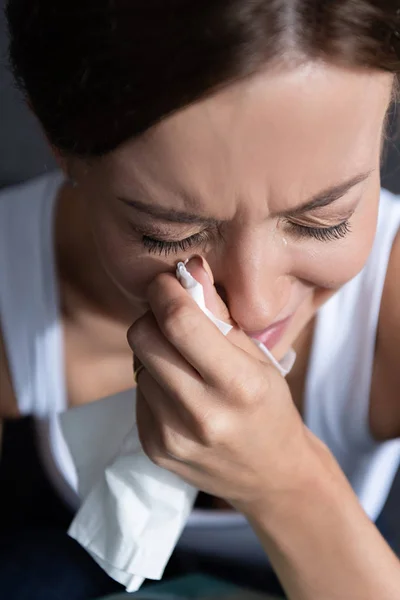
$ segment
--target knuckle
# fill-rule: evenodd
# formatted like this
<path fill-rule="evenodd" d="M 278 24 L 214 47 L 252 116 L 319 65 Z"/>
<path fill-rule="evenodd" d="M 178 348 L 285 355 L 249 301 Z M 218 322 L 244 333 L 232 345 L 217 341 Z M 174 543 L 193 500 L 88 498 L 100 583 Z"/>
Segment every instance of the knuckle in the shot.
<path fill-rule="evenodd" d="M 149 457 L 151 461 L 152 462 L 157 466 L 161 468 L 165 468 L 166 466 L 166 461 L 162 454 L 155 454 L 151 456 L 149 456 Z"/>
<path fill-rule="evenodd" d="M 228 380 L 225 383 L 225 392 L 224 394 L 226 403 L 236 407 L 245 406 L 252 401 L 254 385 L 251 376 L 243 372 L 237 371 L 232 373 Z"/>
<path fill-rule="evenodd" d="M 262 363 L 261 368 L 258 374 L 257 378 L 255 378 L 253 385 L 253 392 L 256 397 L 260 398 L 264 398 L 270 396 L 273 392 L 274 388 L 277 378 L 281 379 L 281 375 L 280 375 L 275 367 L 271 364 Z"/>
<path fill-rule="evenodd" d="M 128 332 L 128 340 L 131 347 L 133 347 L 140 343 L 140 340 L 144 337 L 144 333 L 147 325 L 147 321 L 146 317 L 142 317 L 134 322 L 131 326 Z"/>
<path fill-rule="evenodd" d="M 248 376 L 246 371 L 248 371 L 247 367 L 239 364 L 232 365 L 232 363 L 229 355 L 219 357 L 218 367 L 220 372 L 224 374 L 223 383 L 223 388 L 225 391 L 226 398 L 233 398 L 241 390 Z"/>
<path fill-rule="evenodd" d="M 161 446 L 162 452 L 165 456 L 175 458 L 180 460 L 184 460 L 187 456 L 187 449 L 182 436 L 177 432 L 173 429 L 169 427 L 163 427 L 161 431 Z"/>
<path fill-rule="evenodd" d="M 241 374 L 241 376 L 236 376 L 235 380 L 232 384 L 231 390 L 232 389 L 237 400 L 237 404 L 244 409 L 257 407 L 261 403 L 268 397 L 270 388 L 268 374 L 264 369 L 257 369 L 256 372 L 247 372 L 247 374 Z"/>
<path fill-rule="evenodd" d="M 167 337 L 174 339 L 187 336 L 189 332 L 191 332 L 195 324 L 195 315 L 185 299 L 180 298 L 172 301 L 165 307 L 163 327 Z"/>
<path fill-rule="evenodd" d="M 153 438 L 150 438 L 142 441 L 142 446 L 143 450 L 146 455 L 155 465 L 163 468 L 165 465 L 165 457 L 159 443 Z"/>
<path fill-rule="evenodd" d="M 197 434 L 203 444 L 208 447 L 213 447 L 224 446 L 228 444 L 231 438 L 232 432 L 231 416 L 225 411 L 220 411 L 215 413 L 204 415 L 202 419 L 198 421 Z"/>
<path fill-rule="evenodd" d="M 143 346 L 147 342 L 149 341 L 151 335 L 154 330 L 154 316 L 149 312 L 143 316 L 135 321 L 131 326 L 128 332 L 128 341 L 130 346 L 133 351 L 138 348 Z"/>
<path fill-rule="evenodd" d="M 154 457 L 155 457 L 160 454 L 159 453 L 156 445 L 154 442 L 154 440 L 148 437 L 141 437 L 141 444 L 144 452 L 153 462 Z"/>

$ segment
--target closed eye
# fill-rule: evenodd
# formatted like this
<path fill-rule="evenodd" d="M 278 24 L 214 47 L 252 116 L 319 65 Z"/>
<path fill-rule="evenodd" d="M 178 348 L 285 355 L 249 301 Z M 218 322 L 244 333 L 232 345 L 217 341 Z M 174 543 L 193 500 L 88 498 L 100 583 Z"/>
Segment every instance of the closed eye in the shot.
<path fill-rule="evenodd" d="M 142 235 L 142 243 L 149 253 L 167 256 L 171 254 L 175 254 L 181 252 L 185 253 L 194 247 L 197 247 L 205 244 L 211 239 L 211 233 L 207 229 L 181 240 L 175 241 L 169 241 L 157 239 L 146 235 Z"/>
<path fill-rule="evenodd" d="M 296 236 L 301 238 L 310 237 L 322 242 L 325 242 L 337 240 L 344 238 L 351 230 L 349 219 L 348 219 L 336 225 L 328 227 L 310 227 L 294 223 L 289 223 L 290 228 Z"/>
<path fill-rule="evenodd" d="M 212 235 L 209 230 L 204 230 L 181 240 L 174 241 L 162 240 L 146 235 L 142 235 L 142 243 L 149 253 L 167 256 L 181 252 L 185 253 L 195 247 L 203 246 L 210 241 Z M 299 238 L 312 238 L 321 242 L 327 242 L 342 239 L 351 231 L 350 223 L 348 219 L 338 224 L 328 227 L 311 227 L 290 222 L 288 224 L 293 234 Z"/>

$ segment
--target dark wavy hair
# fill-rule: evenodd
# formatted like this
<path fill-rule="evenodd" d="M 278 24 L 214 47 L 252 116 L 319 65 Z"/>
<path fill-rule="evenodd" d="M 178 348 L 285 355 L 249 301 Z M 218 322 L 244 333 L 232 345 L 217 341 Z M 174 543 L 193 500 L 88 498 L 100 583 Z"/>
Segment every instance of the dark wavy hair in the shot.
<path fill-rule="evenodd" d="M 168 115 L 237 80 L 250 76 L 273 62 L 321 59 L 344 66 L 386 70 L 396 74 L 400 72 L 400 0 L 8 0 L 6 11 L 10 34 L 10 59 L 16 80 L 40 121 L 50 142 L 64 154 L 91 157 L 103 155 L 133 136 L 137 136 Z"/>

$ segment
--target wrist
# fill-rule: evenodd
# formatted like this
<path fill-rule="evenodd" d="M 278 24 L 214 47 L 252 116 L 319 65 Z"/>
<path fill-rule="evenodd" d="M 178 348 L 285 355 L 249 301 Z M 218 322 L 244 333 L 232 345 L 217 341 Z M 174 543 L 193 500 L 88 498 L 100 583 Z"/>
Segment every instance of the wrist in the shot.
<path fill-rule="evenodd" d="M 339 498 L 344 488 L 352 494 L 353 493 L 345 477 L 327 446 L 305 428 L 304 433 L 304 440 L 300 445 L 290 470 L 283 469 L 284 474 L 274 479 L 260 494 L 256 501 L 241 509 L 250 522 L 266 531 L 273 531 L 280 521 L 286 522 L 288 518 L 299 516 L 299 511 L 302 507 L 307 508 L 319 497 L 321 502 L 332 502 L 334 497 Z"/>
<path fill-rule="evenodd" d="M 310 454 L 307 468 L 294 478 L 294 483 L 281 493 L 267 498 L 263 508 L 259 505 L 256 509 L 245 514 L 260 540 L 289 598 L 313 599 L 318 598 L 359 598 L 365 600 L 378 598 L 392 600 L 397 597 L 400 584 L 400 571 L 397 558 L 387 545 L 360 505 L 346 478 L 328 449 L 315 438 L 310 437 Z M 375 569 L 371 569 L 371 565 L 380 565 Z"/>

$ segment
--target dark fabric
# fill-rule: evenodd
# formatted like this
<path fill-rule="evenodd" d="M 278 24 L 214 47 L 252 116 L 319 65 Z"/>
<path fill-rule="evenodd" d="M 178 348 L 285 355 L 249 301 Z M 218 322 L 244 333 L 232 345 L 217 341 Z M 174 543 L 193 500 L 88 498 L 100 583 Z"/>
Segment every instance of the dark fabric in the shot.
<path fill-rule="evenodd" d="M 41 465 L 36 447 L 34 423 L 30 418 L 5 423 L 3 435 L 3 449 L 0 464 L 0 597 L 9 600 L 89 600 L 109 593 L 123 591 L 122 586 L 111 580 L 92 559 L 66 532 L 73 515 L 57 494 L 47 479 Z"/>
<path fill-rule="evenodd" d="M 34 422 L 27 418 L 4 423 L 3 446 L 0 469 L 0 597 L 9 600 L 88 600 L 112 593 L 123 591 L 122 587 L 106 575 L 85 551 L 73 540 L 66 533 L 73 516 L 49 482 L 41 464 L 37 449 Z M 279 584 L 272 573 L 262 573 L 253 570 L 238 568 L 226 563 L 212 561 L 192 555 L 175 552 L 165 572 L 164 579 L 195 572 L 203 572 L 229 580 L 240 585 L 271 591 L 279 591 Z"/>
<path fill-rule="evenodd" d="M 48 480 L 40 462 L 36 445 L 35 425 L 32 419 L 26 418 L 19 420 L 5 422 L 3 436 L 2 453 L 0 461 L 0 532 L 14 531 L 29 528 L 52 527 L 66 530 L 72 518 L 72 513 L 61 500 Z"/>
<path fill-rule="evenodd" d="M 40 462 L 36 446 L 34 422 L 30 419 L 17 420 L 5 423 L 3 438 L 3 451 L 0 463 L 0 598 L 6 600 L 89 600 L 112 593 L 123 591 L 122 587 L 106 575 L 85 551 L 66 534 L 73 515 L 57 494 L 48 480 Z M 200 572 L 224 579 L 241 586 L 276 594 L 282 594 L 282 588 L 273 572 L 206 558 L 175 551 L 164 575 L 164 579 Z M 377 522 L 378 527 L 386 539 L 391 543 L 391 531 L 383 515 Z M 210 499 L 202 495 L 202 503 L 207 504 Z"/>
<path fill-rule="evenodd" d="M 111 593 L 124 591 L 122 587 L 106 575 L 83 549 L 61 529 L 42 526 L 38 529 L 30 528 L 9 533 L 0 537 L 0 583 L 1 597 L 8 600 L 85 600 L 92 599 Z"/>

